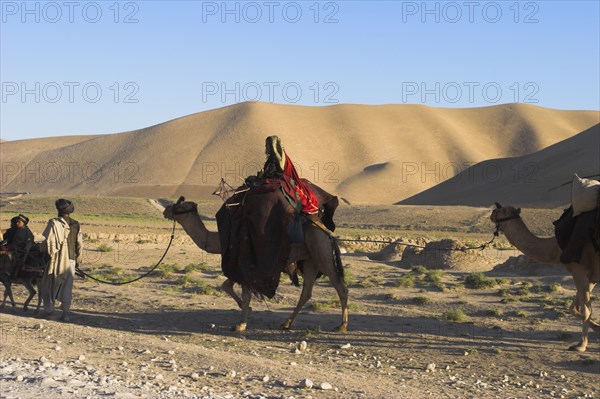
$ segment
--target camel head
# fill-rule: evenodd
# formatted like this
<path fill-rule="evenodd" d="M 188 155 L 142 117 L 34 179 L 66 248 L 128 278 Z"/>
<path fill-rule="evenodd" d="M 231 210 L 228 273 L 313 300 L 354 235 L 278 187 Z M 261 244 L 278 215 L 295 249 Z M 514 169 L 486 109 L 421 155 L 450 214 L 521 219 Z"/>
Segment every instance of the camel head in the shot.
<path fill-rule="evenodd" d="M 190 201 L 186 201 L 184 196 L 181 196 L 176 203 L 167 205 L 163 212 L 163 216 L 168 219 L 173 220 L 177 220 L 178 215 L 183 215 L 191 213 L 197 213 L 197 204 Z"/>
<path fill-rule="evenodd" d="M 511 206 L 503 206 L 496 202 L 495 207 L 492 212 L 490 216 L 490 220 L 497 225 L 500 230 L 501 230 L 502 223 L 511 220 L 520 218 L 521 208 L 515 208 Z"/>

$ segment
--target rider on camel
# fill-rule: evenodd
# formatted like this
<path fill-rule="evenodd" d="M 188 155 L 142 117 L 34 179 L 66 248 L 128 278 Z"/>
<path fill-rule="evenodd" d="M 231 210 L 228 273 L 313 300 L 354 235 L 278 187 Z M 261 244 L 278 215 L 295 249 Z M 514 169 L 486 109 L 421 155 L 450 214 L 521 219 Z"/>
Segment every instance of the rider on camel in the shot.
<path fill-rule="evenodd" d="M 285 151 L 282 145 L 281 140 L 278 136 L 270 136 L 266 138 L 265 151 L 267 159 L 262 172 L 258 177 L 267 178 L 278 177 L 278 175 L 283 175 L 290 179 L 295 188 L 297 196 L 302 206 L 302 212 L 307 215 L 317 215 L 319 210 L 318 200 L 313 192 L 299 176 L 294 166 L 292 161 Z"/>

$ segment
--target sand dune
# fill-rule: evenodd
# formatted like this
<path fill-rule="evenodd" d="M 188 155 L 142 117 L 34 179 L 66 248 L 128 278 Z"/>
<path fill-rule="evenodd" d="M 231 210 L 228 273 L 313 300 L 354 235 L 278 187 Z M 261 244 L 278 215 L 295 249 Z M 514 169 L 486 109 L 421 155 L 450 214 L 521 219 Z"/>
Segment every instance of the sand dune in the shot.
<path fill-rule="evenodd" d="M 496 202 L 518 206 L 553 207 L 564 205 L 570 202 L 571 185 L 560 186 L 562 182 L 570 182 L 575 172 L 584 177 L 600 173 L 600 124 L 577 135 L 529 155 L 518 157 L 489 160 L 477 164 L 453 178 L 414 196 L 399 202 L 400 204 L 421 205 L 459 205 L 486 206 Z"/>
<path fill-rule="evenodd" d="M 0 145 L 2 160 L 2 191 L 28 191 L 34 194 L 87 194 L 137 196 L 173 196 L 181 194 L 196 197 L 208 196 L 223 176 L 233 185 L 240 183 L 240 178 L 256 172 L 264 161 L 264 137 L 273 134 L 280 135 L 289 154 L 305 177 L 354 203 L 394 203 L 430 188 L 474 164 L 488 159 L 524 156 L 571 137 L 598 123 L 600 113 L 593 111 L 562 111 L 521 104 L 510 104 L 483 108 L 461 109 L 432 108 L 420 105 L 339 105 L 324 107 L 312 107 L 263 103 L 242 103 L 236 105 L 194 114 L 140 130 L 108 135 L 61 137 L 5 142 Z M 565 175 L 574 172 L 565 167 Z"/>

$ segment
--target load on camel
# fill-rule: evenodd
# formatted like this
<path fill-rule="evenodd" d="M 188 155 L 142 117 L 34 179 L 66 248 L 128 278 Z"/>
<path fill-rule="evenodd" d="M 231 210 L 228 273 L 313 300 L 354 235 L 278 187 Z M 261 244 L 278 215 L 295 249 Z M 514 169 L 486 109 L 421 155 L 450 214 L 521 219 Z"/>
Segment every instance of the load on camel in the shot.
<path fill-rule="evenodd" d="M 491 221 L 496 224 L 498 230 L 504 233 L 509 242 L 530 258 L 542 263 L 553 264 L 564 264 L 567 270 L 572 274 L 576 288 L 576 294 L 570 307 L 570 312 L 582 320 L 582 331 L 581 340 L 568 349 L 584 353 L 588 344 L 588 331 L 590 327 L 596 332 L 600 332 L 600 325 L 592 320 L 591 294 L 600 277 L 600 198 L 599 194 L 600 182 L 586 181 L 575 176 L 573 187 L 572 205 L 555 224 L 555 237 L 541 238 L 537 237 L 530 231 L 521 218 L 521 209 L 510 206 L 502 206 L 498 202 L 490 217 Z M 585 189 L 582 194 L 581 187 Z"/>
<path fill-rule="evenodd" d="M 232 197 L 227 199 L 216 215 L 218 232 L 209 232 L 202 222 L 196 204 L 181 197 L 177 203 L 167 206 L 163 213 L 165 217 L 177 221 L 200 248 L 208 252 L 221 254 L 221 265 L 224 274 L 227 278 L 222 287 L 236 302 L 242 310 L 241 321 L 234 326 L 234 330 L 240 332 L 246 329 L 252 294 L 257 294 L 272 298 L 277 290 L 282 272 L 291 272 L 295 263 L 304 276 L 302 291 L 297 305 L 290 316 L 281 326 L 285 329 L 290 329 L 295 318 L 311 296 L 315 281 L 322 274 L 328 276 L 340 299 L 342 311 L 342 322 L 337 331 L 347 331 L 348 313 L 347 309 L 348 291 L 343 278 L 343 269 L 338 244 L 329 232 L 334 230 L 333 216 L 339 200 L 306 180 L 300 180 L 278 140 L 271 140 L 277 150 L 277 163 L 284 167 L 269 170 L 273 154 L 267 151 L 268 158 L 263 173 L 247 179 L 245 185 L 237 189 Z M 242 285 L 242 298 L 238 296 L 233 289 L 235 283 Z M 306 214 L 307 206 L 310 211 L 323 213 L 320 219 L 317 213 Z"/>

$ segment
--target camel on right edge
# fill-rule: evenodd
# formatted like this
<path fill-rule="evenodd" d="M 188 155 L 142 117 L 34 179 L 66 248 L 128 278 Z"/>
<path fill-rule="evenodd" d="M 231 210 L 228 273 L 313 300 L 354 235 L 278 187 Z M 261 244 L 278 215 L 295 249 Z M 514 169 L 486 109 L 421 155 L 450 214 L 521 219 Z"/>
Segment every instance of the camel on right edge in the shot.
<path fill-rule="evenodd" d="M 527 256 L 542 263 L 553 264 L 560 264 L 561 250 L 555 237 L 541 238 L 534 235 L 528 228 L 520 217 L 521 209 L 510 206 L 502 206 L 498 202 L 490 217 L 491 221 L 496 224 L 498 230 L 504 233 L 509 242 Z M 564 265 L 572 275 L 576 286 L 576 295 L 570 307 L 570 312 L 582 320 L 582 332 L 581 339 L 577 344 L 570 346 L 569 350 L 585 352 L 588 344 L 588 331 L 590 326 L 595 332 L 600 332 L 600 325 L 592 321 L 591 293 L 596 284 L 590 281 L 589 276 L 593 267 L 597 267 L 600 262 L 600 255 L 595 250 L 591 242 L 584 247 L 580 263 L 570 263 Z"/>

